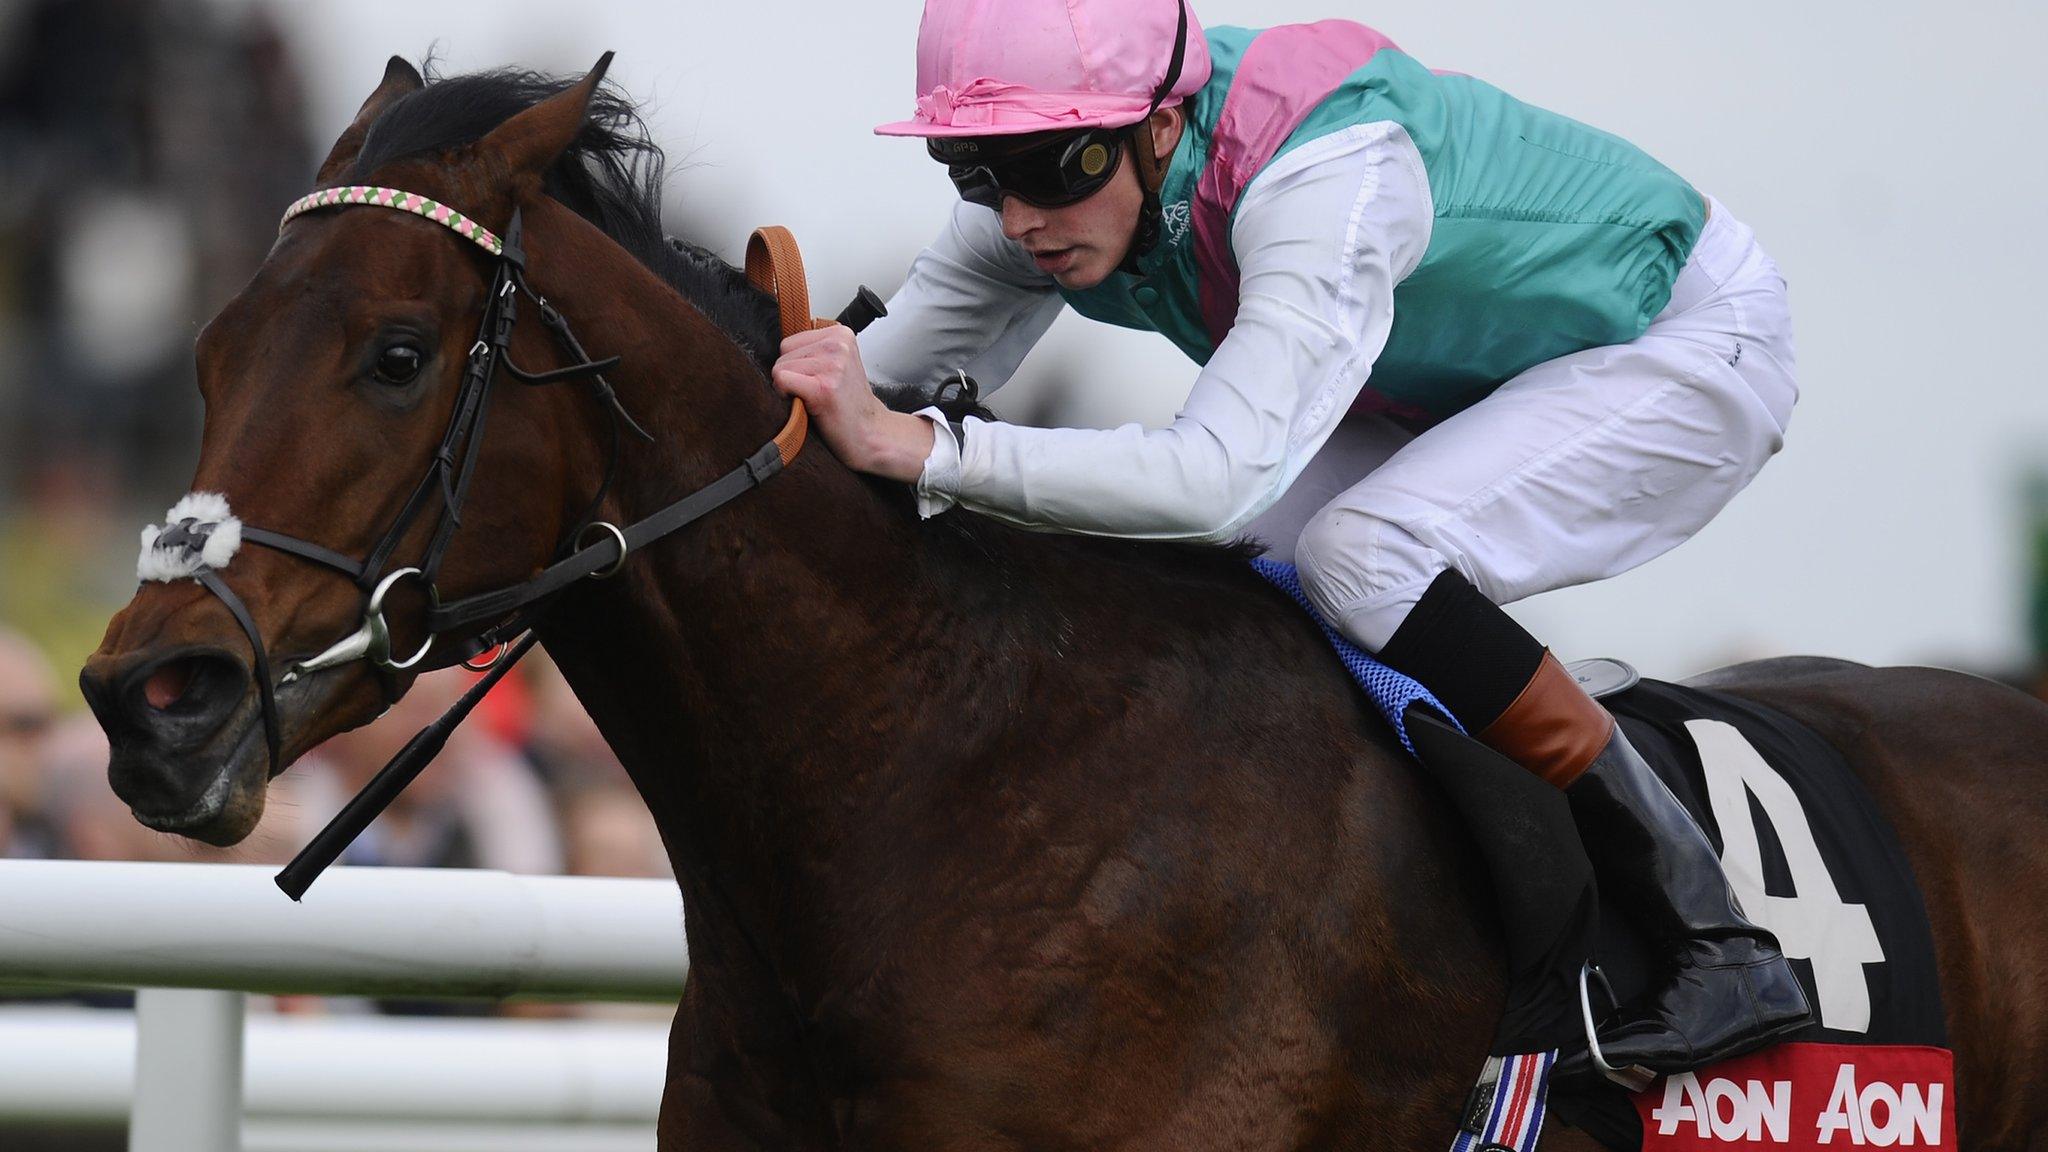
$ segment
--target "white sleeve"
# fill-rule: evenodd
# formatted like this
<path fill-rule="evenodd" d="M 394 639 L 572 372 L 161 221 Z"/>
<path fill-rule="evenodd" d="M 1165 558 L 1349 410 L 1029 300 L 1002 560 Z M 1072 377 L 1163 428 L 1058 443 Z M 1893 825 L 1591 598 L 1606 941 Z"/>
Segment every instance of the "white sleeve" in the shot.
<path fill-rule="evenodd" d="M 928 396 L 943 379 L 962 369 L 975 378 L 984 396 L 1008 381 L 1027 352 L 1051 325 L 1064 303 L 1052 279 L 1040 271 L 1021 248 L 1002 234 L 997 212 L 960 201 L 938 238 L 915 258 L 902 286 L 887 303 L 888 314 L 872 323 L 858 338 L 863 364 L 878 393 L 892 402 L 905 395 Z"/>
<path fill-rule="evenodd" d="M 955 503 L 1024 527 L 1161 540 L 1227 540 L 1277 499 L 1325 441 L 1362 389 L 1391 329 L 1394 286 L 1419 264 L 1429 240 L 1434 211 L 1420 155 L 1404 130 L 1388 121 L 1351 127 L 1307 143 L 1268 166 L 1243 193 L 1231 237 L 1242 279 L 1235 325 L 1199 375 L 1183 408 L 1168 427 L 1151 431 L 1135 423 L 1107 431 L 1035 428 L 968 419 L 962 438 L 936 448 L 917 490 L 926 516 Z"/>

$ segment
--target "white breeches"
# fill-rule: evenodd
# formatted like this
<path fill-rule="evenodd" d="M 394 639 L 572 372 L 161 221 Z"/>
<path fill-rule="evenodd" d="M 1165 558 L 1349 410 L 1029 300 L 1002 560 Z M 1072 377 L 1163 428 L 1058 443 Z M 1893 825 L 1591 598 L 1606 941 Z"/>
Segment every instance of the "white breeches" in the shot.
<path fill-rule="evenodd" d="M 1533 366 L 1474 406 L 1411 438 L 1381 417 L 1354 417 L 1342 424 L 1281 499 L 1247 529 L 1271 546 L 1274 558 L 1296 562 L 1308 597 L 1342 632 L 1371 652 L 1385 645 L 1435 576 L 1453 567 L 1496 604 L 1612 576 L 1644 564 L 1692 536 L 1745 487 L 1780 446 L 1797 394 L 1793 341 L 1784 280 L 1751 231 L 1711 200 L 1710 216 L 1663 312 L 1631 343 L 1583 351 Z"/>

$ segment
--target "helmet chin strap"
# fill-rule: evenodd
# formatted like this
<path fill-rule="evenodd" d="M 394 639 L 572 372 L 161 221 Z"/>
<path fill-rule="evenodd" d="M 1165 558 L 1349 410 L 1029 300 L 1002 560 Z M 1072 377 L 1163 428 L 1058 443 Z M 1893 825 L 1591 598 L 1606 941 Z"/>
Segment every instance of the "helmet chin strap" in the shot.
<path fill-rule="evenodd" d="M 1153 96 L 1145 117 L 1132 126 L 1128 136 L 1143 196 L 1132 241 L 1118 270 L 1134 276 L 1143 275 L 1138 267 L 1138 260 L 1155 247 L 1160 236 L 1162 207 L 1159 196 L 1165 173 L 1165 163 L 1157 157 L 1152 146 L 1150 120 L 1164 99 L 1171 94 L 1180 77 L 1188 30 L 1188 12 L 1185 0 L 1179 0 L 1178 23 L 1172 55 L 1165 75 Z"/>
<path fill-rule="evenodd" d="M 1118 270 L 1133 276 L 1143 275 L 1138 265 L 1139 259 L 1155 247 L 1160 236 L 1162 209 L 1159 192 L 1164 176 L 1164 166 L 1154 155 L 1148 118 L 1134 126 L 1127 138 L 1143 195 L 1131 244 Z"/>

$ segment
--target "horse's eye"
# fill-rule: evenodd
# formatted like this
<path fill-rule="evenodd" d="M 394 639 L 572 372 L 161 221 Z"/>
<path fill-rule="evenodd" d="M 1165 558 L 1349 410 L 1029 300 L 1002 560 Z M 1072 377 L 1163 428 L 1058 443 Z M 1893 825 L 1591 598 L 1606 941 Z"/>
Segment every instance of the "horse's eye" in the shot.
<path fill-rule="evenodd" d="M 395 385 L 409 384 L 416 378 L 422 367 L 425 355 L 417 347 L 400 344 L 386 348 L 379 354 L 374 372 L 380 382 Z"/>

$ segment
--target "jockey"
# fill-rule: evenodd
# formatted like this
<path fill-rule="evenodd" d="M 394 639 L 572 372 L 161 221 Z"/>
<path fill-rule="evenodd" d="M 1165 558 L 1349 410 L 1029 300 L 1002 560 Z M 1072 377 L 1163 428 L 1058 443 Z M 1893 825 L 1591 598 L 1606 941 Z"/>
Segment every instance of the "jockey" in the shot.
<path fill-rule="evenodd" d="M 959 506 L 1023 527 L 1160 540 L 1221 541 L 1252 534 L 1295 563 L 1308 598 L 1347 638 L 1428 687 L 1476 737 L 1564 791 L 1600 881 L 1663 949 L 1670 981 L 1601 1041 L 1610 1064 L 1676 1072 L 1747 1051 L 1808 1021 L 1808 1005 L 1773 935 L 1744 918 L 1707 838 L 1560 662 L 1496 605 L 1631 570 L 1698 532 L 1777 452 L 1797 393 L 1785 283 L 1752 234 L 1720 204 L 1623 140 L 1516 101 L 1478 79 L 1430 71 L 1374 30 L 1347 21 L 1204 32 L 1182 0 L 928 0 L 919 37 L 916 117 L 876 131 L 924 138 L 961 193 L 948 223 L 859 342 L 842 326 L 785 340 L 772 380 L 806 401 L 820 433 L 850 467 L 912 483 L 924 517 Z M 1049 429 L 893 410 L 876 394 L 929 395 L 950 377 L 1002 383 L 1064 305 L 1101 322 L 1160 332 L 1204 368 L 1167 428 Z"/>

